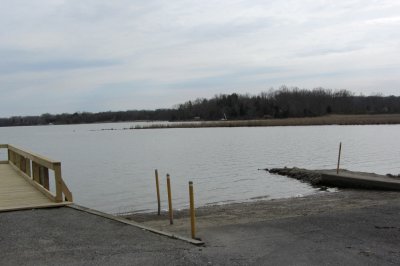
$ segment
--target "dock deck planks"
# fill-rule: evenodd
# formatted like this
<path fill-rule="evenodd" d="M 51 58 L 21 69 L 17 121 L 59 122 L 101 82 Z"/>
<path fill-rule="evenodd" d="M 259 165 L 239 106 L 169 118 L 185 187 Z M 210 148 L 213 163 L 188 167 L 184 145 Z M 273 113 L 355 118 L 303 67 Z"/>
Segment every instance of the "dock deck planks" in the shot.
<path fill-rule="evenodd" d="M 23 209 L 51 207 L 61 206 L 67 203 L 56 203 L 52 201 L 42 193 L 33 186 L 27 182 L 24 178 L 19 175 L 17 171 L 13 169 L 11 165 L 7 164 L 0 164 L 0 212 L 14 210 Z"/>

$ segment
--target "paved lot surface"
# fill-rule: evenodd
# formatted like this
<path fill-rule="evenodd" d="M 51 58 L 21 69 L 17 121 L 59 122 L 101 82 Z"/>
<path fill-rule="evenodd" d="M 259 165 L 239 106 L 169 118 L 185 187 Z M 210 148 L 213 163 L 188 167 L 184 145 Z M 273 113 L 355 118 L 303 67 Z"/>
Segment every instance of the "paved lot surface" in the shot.
<path fill-rule="evenodd" d="M 192 252 L 196 247 L 188 243 L 147 232 L 132 226 L 66 207 L 55 209 L 45 209 L 0 213 L 0 265 L 186 265 L 203 262 Z"/>
<path fill-rule="evenodd" d="M 135 227 L 69 208 L 47 209 L 0 213 L 0 265 L 400 265 L 400 206 L 396 202 L 385 205 L 323 213 L 315 215 L 286 218 L 236 225 L 215 226 L 202 233 L 202 238 L 206 243 L 206 247 L 197 247 L 187 243 L 144 231 Z"/>
<path fill-rule="evenodd" d="M 385 205 L 337 212 L 320 215 L 287 218 L 241 225 L 230 225 L 219 227 L 210 228 L 202 234 L 208 247 L 202 254 L 224 264 L 231 265 L 237 264 L 272 265 L 400 265 L 400 207 L 396 205 Z"/>

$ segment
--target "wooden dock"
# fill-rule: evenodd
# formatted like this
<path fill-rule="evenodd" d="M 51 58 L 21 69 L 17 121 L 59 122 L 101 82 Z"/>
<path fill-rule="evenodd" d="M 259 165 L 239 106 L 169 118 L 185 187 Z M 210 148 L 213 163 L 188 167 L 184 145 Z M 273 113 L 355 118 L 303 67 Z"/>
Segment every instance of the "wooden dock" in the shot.
<path fill-rule="evenodd" d="M 7 161 L 0 161 L 0 212 L 24 209 L 29 209 L 53 207 L 66 205 L 72 203 L 72 195 L 62 178 L 61 173 L 61 163 L 7 144 L 0 144 L 0 149 L 7 149 Z M 50 187 L 50 178 L 54 176 L 54 186 L 55 190 L 53 193 Z M 49 171 L 54 171 L 53 175 L 50 175 Z"/>

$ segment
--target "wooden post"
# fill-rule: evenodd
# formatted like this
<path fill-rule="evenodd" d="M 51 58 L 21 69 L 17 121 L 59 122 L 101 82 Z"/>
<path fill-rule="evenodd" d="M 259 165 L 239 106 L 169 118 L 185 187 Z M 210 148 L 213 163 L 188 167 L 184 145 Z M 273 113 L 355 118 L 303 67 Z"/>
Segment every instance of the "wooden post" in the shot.
<path fill-rule="evenodd" d="M 20 165 L 20 167 L 19 167 L 22 172 L 26 173 L 26 158 L 21 156 Z"/>
<path fill-rule="evenodd" d="M 38 183 L 40 183 L 40 170 L 39 166 L 36 162 L 32 161 L 32 179 Z"/>
<path fill-rule="evenodd" d="M 26 158 L 25 163 L 26 163 L 25 168 L 26 174 L 31 177 L 31 163 L 30 159 Z"/>
<path fill-rule="evenodd" d="M 16 154 L 16 160 L 15 165 L 20 171 L 21 169 L 21 156 L 18 154 Z"/>
<path fill-rule="evenodd" d="M 16 153 L 14 152 L 11 153 L 12 157 L 11 155 L 11 160 L 14 165 L 16 165 Z"/>
<path fill-rule="evenodd" d="M 172 226 L 173 222 L 173 217 L 172 200 L 171 191 L 170 180 L 170 176 L 171 175 L 167 174 L 167 185 L 168 199 L 169 215 L 170 223 Z"/>
<path fill-rule="evenodd" d="M 40 184 L 45 188 L 48 190 L 49 190 L 49 169 L 43 166 L 41 166 L 40 169 Z"/>
<path fill-rule="evenodd" d="M 189 183 L 189 192 L 190 204 L 190 208 L 191 226 L 191 235 L 192 239 L 195 239 L 196 232 L 195 221 L 195 215 L 194 200 L 193 183 L 191 180 Z"/>
<path fill-rule="evenodd" d="M 61 202 L 63 201 L 62 192 L 63 194 L 62 183 L 61 168 L 61 164 L 59 163 L 55 164 L 54 165 L 55 183 L 56 191 L 56 202 Z"/>
<path fill-rule="evenodd" d="M 339 174 L 340 161 L 341 155 L 341 150 L 342 144 L 340 141 L 339 150 L 338 156 L 337 169 L 337 174 Z"/>
<path fill-rule="evenodd" d="M 73 202 L 73 196 L 71 192 L 66 185 L 62 179 L 62 185 L 63 193 L 65 196 L 65 201 Z"/>
<path fill-rule="evenodd" d="M 158 171 L 156 168 L 155 172 L 156 188 L 157 197 L 158 209 L 158 215 L 161 215 L 161 211 L 160 198 L 159 183 Z"/>
<path fill-rule="evenodd" d="M 9 151 L 9 163 L 14 163 L 15 162 L 14 159 L 14 152 L 10 150 Z"/>

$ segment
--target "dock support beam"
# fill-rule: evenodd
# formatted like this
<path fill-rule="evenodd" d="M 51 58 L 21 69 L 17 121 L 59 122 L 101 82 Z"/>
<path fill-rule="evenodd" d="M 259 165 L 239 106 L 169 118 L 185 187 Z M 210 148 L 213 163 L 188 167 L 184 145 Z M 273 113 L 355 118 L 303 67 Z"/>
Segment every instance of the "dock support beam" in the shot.
<path fill-rule="evenodd" d="M 189 191 L 190 205 L 190 209 L 191 227 L 191 235 L 192 239 L 197 239 L 195 238 L 196 234 L 195 217 L 194 199 L 193 184 L 193 183 L 191 180 L 189 183 Z"/>
<path fill-rule="evenodd" d="M 62 202 L 63 200 L 62 196 L 63 192 L 62 185 L 61 169 L 61 165 L 60 163 L 54 165 L 55 180 L 56 194 L 56 202 Z"/>
<path fill-rule="evenodd" d="M 167 174 L 167 186 L 168 198 L 169 214 L 170 223 L 172 226 L 173 222 L 173 217 L 172 200 L 170 180 L 170 176 L 171 175 Z"/>
<path fill-rule="evenodd" d="M 161 213 L 160 196 L 159 183 L 158 170 L 156 168 L 155 173 L 156 189 L 157 196 L 158 210 L 158 214 L 160 217 Z"/>
<path fill-rule="evenodd" d="M 338 160 L 337 165 L 337 169 L 336 173 L 339 174 L 340 161 L 341 157 L 341 152 L 342 144 L 341 141 L 339 147 Z"/>

